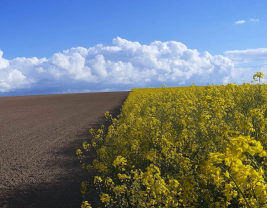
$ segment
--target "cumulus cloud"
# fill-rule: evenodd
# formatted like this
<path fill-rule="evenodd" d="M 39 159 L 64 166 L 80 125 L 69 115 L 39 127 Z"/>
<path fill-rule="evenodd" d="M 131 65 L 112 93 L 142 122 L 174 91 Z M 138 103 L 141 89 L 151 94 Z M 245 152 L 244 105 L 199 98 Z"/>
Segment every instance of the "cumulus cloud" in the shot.
<path fill-rule="evenodd" d="M 250 19 L 250 21 L 259 21 L 259 19 Z"/>
<path fill-rule="evenodd" d="M 0 92 L 7 92 L 11 90 L 21 88 L 25 88 L 30 87 L 31 83 L 35 82 L 34 81 L 34 79 L 30 78 L 27 79 L 27 78 L 21 71 L 16 68 L 17 64 L 11 64 L 14 62 L 6 60 L 2 57 L 3 55 L 3 53 L 0 49 Z M 23 58 L 22 64 L 23 62 L 24 66 L 28 64 L 27 63 L 28 60 L 26 58 L 26 62 Z M 31 61 L 33 62 L 37 60 L 35 59 L 30 59 L 30 63 Z M 25 73 L 27 71 L 28 67 L 26 67 L 25 69 Z M 27 66 L 31 66 L 31 64 L 30 64 Z M 22 59 L 18 59 L 19 61 Z"/>
<path fill-rule="evenodd" d="M 187 46 L 180 42 L 172 41 L 167 42 L 155 41 L 147 45 L 142 45 L 138 42 L 134 42 L 118 37 L 112 40 L 113 46 L 105 46 L 101 44 L 88 48 L 78 47 L 65 50 L 61 53 L 55 53 L 52 57 L 39 59 L 35 57 L 33 58 L 16 58 L 12 60 L 7 60 L 3 58 L 3 52 L 0 50 L 0 92 L 10 92 L 18 90 L 30 93 L 40 94 L 41 93 L 64 93 L 79 92 L 112 91 L 128 90 L 138 87 L 160 87 L 163 83 L 169 86 L 190 85 L 194 82 L 198 85 L 206 85 L 207 83 L 224 84 L 235 81 L 233 71 L 235 71 L 234 63 L 239 61 L 245 56 L 240 54 L 245 52 L 229 51 L 225 52 L 226 56 L 220 55 L 212 55 L 207 51 L 200 53 L 195 49 L 188 49 Z M 255 52 L 248 51 L 246 56 L 248 60 Z"/>
<path fill-rule="evenodd" d="M 242 24 L 246 22 L 243 20 L 239 20 L 241 21 L 236 21 L 235 24 Z"/>

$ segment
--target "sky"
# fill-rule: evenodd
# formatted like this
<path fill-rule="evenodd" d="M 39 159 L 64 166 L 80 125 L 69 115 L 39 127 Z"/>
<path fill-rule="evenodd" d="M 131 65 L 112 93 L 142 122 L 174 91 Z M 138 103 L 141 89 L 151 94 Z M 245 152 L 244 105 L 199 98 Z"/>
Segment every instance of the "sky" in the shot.
<path fill-rule="evenodd" d="M 223 85 L 230 83 L 242 84 L 243 82 L 250 83 L 254 74 L 260 71 L 267 75 L 267 0 L 261 0 L 132 0 L 29 0 L 25 1 L 17 0 L 0 0 L 0 96 L 10 96 L 96 92 L 129 91 L 133 88 L 160 87 L 164 84 L 168 87 L 190 86 L 194 83 L 198 86 L 204 86 L 212 84 Z"/>

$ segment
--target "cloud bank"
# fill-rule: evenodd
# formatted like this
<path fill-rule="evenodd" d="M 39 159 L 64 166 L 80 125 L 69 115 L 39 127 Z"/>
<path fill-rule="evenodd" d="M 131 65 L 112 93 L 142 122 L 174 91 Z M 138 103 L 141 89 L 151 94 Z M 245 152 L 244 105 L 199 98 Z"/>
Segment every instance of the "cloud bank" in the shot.
<path fill-rule="evenodd" d="M 113 46 L 104 46 L 101 44 L 88 48 L 78 47 L 65 50 L 61 53 L 55 53 L 51 58 L 16 58 L 12 60 L 7 60 L 3 58 L 3 53 L 0 49 L 0 94 L 4 95 L 33 94 L 42 94 L 107 91 L 118 91 L 141 87 L 161 87 L 162 83 L 168 86 L 190 86 L 193 82 L 197 85 L 218 84 L 225 84 L 239 81 L 236 76 L 244 70 L 254 70 L 245 68 L 235 68 L 235 63 L 240 63 L 244 59 L 248 61 L 255 59 L 266 60 L 266 48 L 258 49 L 252 49 L 241 51 L 227 51 L 225 56 L 221 55 L 212 55 L 206 51 L 200 54 L 196 49 L 188 49 L 185 45 L 180 42 L 173 41 L 165 42 L 155 41 L 147 45 L 142 45 L 138 42 L 133 42 L 117 37 L 112 40 Z M 251 81 L 252 73 L 247 81 Z"/>
<path fill-rule="evenodd" d="M 240 50 L 228 51 L 224 52 L 228 58 L 229 58 L 236 64 L 242 63 L 244 62 L 261 61 L 267 61 L 267 48 L 259 48 L 257 49 L 252 49 Z"/>
<path fill-rule="evenodd" d="M 252 76 L 257 72 L 263 72 L 267 77 L 267 48 L 260 48 L 256 49 L 251 49 L 241 50 L 227 51 L 223 53 L 230 59 L 231 59 L 235 66 L 234 70 L 232 70 L 231 75 L 230 77 L 238 83 L 242 80 L 241 84 L 242 82 L 243 84 L 243 80 L 250 83 L 251 79 L 252 81 Z M 265 81 L 267 79 L 263 79 L 264 82 Z"/>

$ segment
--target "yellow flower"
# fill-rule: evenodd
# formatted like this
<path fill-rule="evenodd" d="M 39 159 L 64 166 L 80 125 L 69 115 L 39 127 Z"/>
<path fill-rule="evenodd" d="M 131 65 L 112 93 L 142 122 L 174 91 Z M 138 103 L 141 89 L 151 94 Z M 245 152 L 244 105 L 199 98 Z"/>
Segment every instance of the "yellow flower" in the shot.
<path fill-rule="evenodd" d="M 81 193 L 84 194 L 85 194 L 87 190 L 88 182 L 84 181 L 81 183 Z"/>
<path fill-rule="evenodd" d="M 102 203 L 110 203 L 111 199 L 111 198 L 108 194 L 104 193 L 103 192 L 100 196 L 100 201 L 101 199 Z"/>
<path fill-rule="evenodd" d="M 90 204 L 89 205 L 88 201 L 83 201 L 81 207 L 82 208 L 92 208 Z"/>
<path fill-rule="evenodd" d="M 118 157 L 114 160 L 113 165 L 114 167 L 121 166 L 119 165 L 125 166 L 127 161 L 124 157 L 120 156 L 116 156 Z"/>
<path fill-rule="evenodd" d="M 227 170 L 224 174 L 227 178 L 231 177 L 229 176 L 229 172 Z"/>
<path fill-rule="evenodd" d="M 102 178 L 99 176 L 95 176 L 94 179 L 94 183 L 102 182 Z"/>
<path fill-rule="evenodd" d="M 81 155 L 82 153 L 81 149 L 77 149 L 76 152 L 77 155 Z"/>

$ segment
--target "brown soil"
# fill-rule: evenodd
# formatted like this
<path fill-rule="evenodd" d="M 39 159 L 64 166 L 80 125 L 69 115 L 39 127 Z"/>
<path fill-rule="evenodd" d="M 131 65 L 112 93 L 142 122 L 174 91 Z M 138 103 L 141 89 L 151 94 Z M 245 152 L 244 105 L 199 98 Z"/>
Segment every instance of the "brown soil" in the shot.
<path fill-rule="evenodd" d="M 82 196 L 80 193 L 80 185 L 82 181 L 88 179 L 88 174 L 81 170 L 80 164 L 75 153 L 75 150 L 82 147 L 82 142 L 91 138 L 89 131 L 90 128 L 100 128 L 101 124 L 106 123 L 104 114 L 107 110 L 112 113 L 113 117 L 117 116 L 124 101 L 127 97 L 129 92 L 104 92 L 102 93 L 88 93 L 74 94 L 27 96 L 0 97 L 0 207 L 22 208 L 31 207 L 37 208 L 47 207 L 51 208 L 70 207 L 74 208 L 80 207 L 82 200 Z M 96 202 L 95 191 L 88 197 L 93 206 Z"/>

